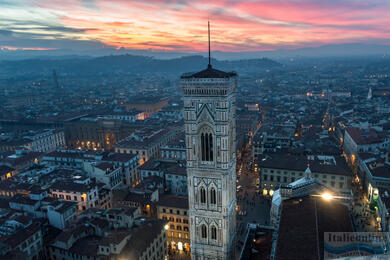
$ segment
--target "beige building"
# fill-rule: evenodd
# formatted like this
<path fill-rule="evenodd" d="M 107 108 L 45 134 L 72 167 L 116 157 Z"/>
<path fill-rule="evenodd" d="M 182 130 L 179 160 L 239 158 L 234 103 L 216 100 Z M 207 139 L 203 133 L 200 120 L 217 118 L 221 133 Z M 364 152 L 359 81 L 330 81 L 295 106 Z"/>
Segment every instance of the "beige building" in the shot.
<path fill-rule="evenodd" d="M 163 195 L 156 204 L 157 212 L 157 218 L 162 219 L 168 221 L 167 239 L 168 247 L 175 250 L 190 252 L 190 235 L 189 224 L 188 201 L 188 197 L 172 195 Z"/>
<path fill-rule="evenodd" d="M 99 195 L 98 186 L 95 182 L 91 182 L 89 178 L 84 177 L 80 177 L 80 178 L 73 181 L 67 181 L 57 182 L 52 185 L 49 189 L 51 197 L 63 199 L 63 200 L 74 201 L 78 203 L 78 212 L 81 212 L 89 208 L 94 207 L 99 207 Z"/>
<path fill-rule="evenodd" d="M 176 130 L 168 128 L 154 129 L 145 128 L 138 131 L 134 133 L 130 136 L 115 145 L 115 152 L 122 153 L 131 154 L 135 154 L 139 156 L 139 165 L 143 164 L 151 158 L 154 157 L 160 157 L 160 148 L 165 145 L 174 138 L 176 134 Z"/>
<path fill-rule="evenodd" d="M 336 158 L 333 156 L 311 156 L 307 157 L 303 156 L 292 156 L 276 154 L 271 154 L 259 159 L 257 164 L 260 178 L 260 191 L 264 196 L 271 195 L 283 184 L 286 185 L 296 181 L 304 176 L 305 171 L 309 165 L 313 178 L 317 179 L 320 183 L 338 192 L 345 193 L 349 193 L 351 189 L 352 173 L 349 169 L 343 157 Z M 257 168 L 255 164 L 255 171 Z"/>

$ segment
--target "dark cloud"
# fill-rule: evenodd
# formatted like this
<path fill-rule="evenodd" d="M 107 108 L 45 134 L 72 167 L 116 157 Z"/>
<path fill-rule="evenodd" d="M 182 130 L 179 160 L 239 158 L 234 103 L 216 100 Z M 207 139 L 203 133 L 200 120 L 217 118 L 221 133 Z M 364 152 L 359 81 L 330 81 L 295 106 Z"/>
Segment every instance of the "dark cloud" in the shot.
<path fill-rule="evenodd" d="M 56 26 L 37 26 L 33 27 L 29 26 L 30 27 L 16 26 L 18 27 L 12 26 L 14 27 L 8 27 L 9 30 L 22 30 L 28 33 L 28 31 L 34 30 L 38 30 L 54 32 L 75 33 L 82 33 L 86 31 L 97 30 L 99 29 L 95 28 L 84 28 L 78 29 L 80 28 L 75 28 Z"/>

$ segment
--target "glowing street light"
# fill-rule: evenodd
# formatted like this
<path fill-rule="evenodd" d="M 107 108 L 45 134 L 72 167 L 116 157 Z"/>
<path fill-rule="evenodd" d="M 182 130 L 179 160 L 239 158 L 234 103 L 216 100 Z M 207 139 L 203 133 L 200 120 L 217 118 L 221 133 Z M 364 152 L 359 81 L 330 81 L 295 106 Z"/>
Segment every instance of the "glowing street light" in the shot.
<path fill-rule="evenodd" d="M 165 230 L 168 230 L 169 228 L 168 224 L 167 223 L 164 227 Z"/>
<path fill-rule="evenodd" d="M 334 198 L 333 197 L 332 195 L 328 193 L 325 193 L 321 195 L 322 198 L 328 201 Z"/>

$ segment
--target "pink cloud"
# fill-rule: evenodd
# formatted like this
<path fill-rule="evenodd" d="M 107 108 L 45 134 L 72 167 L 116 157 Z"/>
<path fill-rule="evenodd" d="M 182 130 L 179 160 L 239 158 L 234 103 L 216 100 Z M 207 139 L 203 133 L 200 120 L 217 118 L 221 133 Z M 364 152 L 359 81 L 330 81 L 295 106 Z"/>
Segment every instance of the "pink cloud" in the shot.
<path fill-rule="evenodd" d="M 79 0 L 64 1 L 46 0 L 40 0 L 38 8 L 57 15 L 58 22 L 67 27 L 83 30 L 80 32 L 62 36 L 74 39 L 98 41 L 110 46 L 140 49 L 154 49 L 194 51 L 205 51 L 207 46 L 206 24 L 208 19 L 211 19 L 212 29 L 213 48 L 224 51 L 259 50 L 267 50 L 281 48 L 292 48 L 344 42 L 360 42 L 390 39 L 390 5 L 376 0 L 369 1 L 347 0 L 342 2 L 335 0 L 320 1 L 310 0 L 295 1 L 275 0 L 252 1 L 220 0 L 211 1 L 207 0 L 153 0 L 147 1 L 137 0 L 133 1 L 123 0 L 108 1 L 104 0 L 95 0 L 93 4 L 86 6 Z"/>

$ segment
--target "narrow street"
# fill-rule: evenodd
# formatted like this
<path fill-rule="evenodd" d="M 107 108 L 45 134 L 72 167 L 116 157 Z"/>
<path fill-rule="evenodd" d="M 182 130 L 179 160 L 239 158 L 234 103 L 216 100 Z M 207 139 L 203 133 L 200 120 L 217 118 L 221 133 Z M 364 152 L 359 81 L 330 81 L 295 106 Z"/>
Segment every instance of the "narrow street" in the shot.
<path fill-rule="evenodd" d="M 258 178 L 258 174 L 255 174 L 252 168 L 251 169 L 252 159 L 249 146 L 243 153 L 242 158 L 237 164 L 237 204 L 238 208 L 237 213 L 237 251 L 240 251 L 245 239 L 245 230 L 248 223 L 254 223 L 262 225 L 269 225 L 269 215 L 271 202 L 270 199 L 263 196 L 258 192 L 258 188 L 256 185 L 256 181 Z"/>

